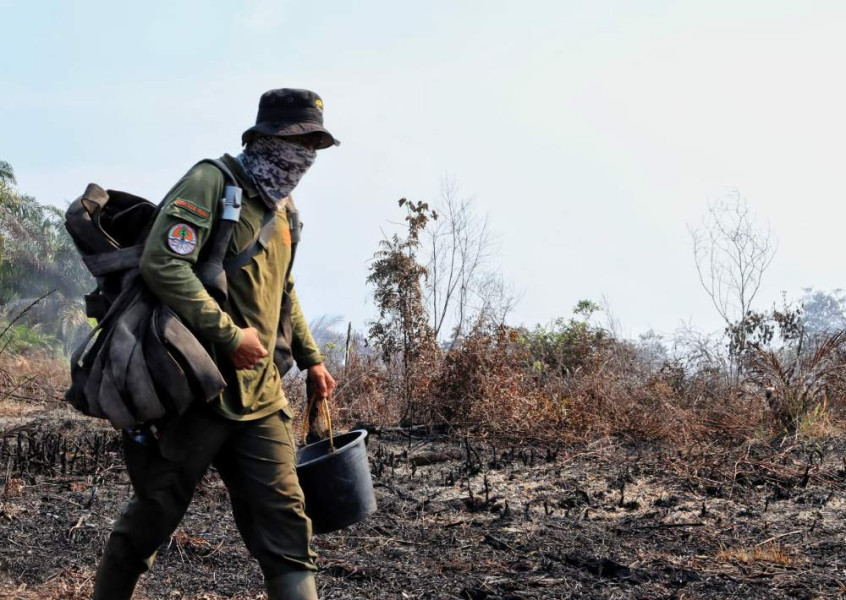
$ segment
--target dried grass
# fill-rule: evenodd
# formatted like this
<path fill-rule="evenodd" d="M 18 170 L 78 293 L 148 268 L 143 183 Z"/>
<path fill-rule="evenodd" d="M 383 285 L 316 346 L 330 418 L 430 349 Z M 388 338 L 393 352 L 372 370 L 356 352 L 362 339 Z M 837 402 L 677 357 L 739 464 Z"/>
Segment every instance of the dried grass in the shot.
<path fill-rule="evenodd" d="M 767 543 L 747 548 L 723 548 L 718 551 L 715 558 L 719 561 L 724 562 L 735 562 L 750 566 L 762 563 L 768 563 L 788 567 L 796 566 L 797 562 L 797 558 L 786 548 L 778 542 L 767 542 Z"/>
<path fill-rule="evenodd" d="M 47 353 L 34 353 L 23 356 L 3 353 L 0 357 L 0 417 L 19 417 L 37 408 L 42 408 L 45 404 L 61 400 L 69 381 L 69 369 L 67 361 Z"/>

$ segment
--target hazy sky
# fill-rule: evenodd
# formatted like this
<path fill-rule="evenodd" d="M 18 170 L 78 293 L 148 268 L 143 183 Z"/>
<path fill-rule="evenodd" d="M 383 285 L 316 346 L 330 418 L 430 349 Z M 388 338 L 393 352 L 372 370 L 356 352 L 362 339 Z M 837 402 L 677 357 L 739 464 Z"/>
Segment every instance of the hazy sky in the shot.
<path fill-rule="evenodd" d="M 398 197 L 435 200 L 443 177 L 450 174 L 490 218 L 503 274 L 523 295 L 511 322 L 531 324 L 566 315 L 580 298 L 607 298 L 629 336 L 649 329 L 670 332 L 683 320 L 709 330 L 719 323 L 696 278 L 687 225 L 697 223 L 708 201 L 736 187 L 779 237 L 778 253 L 765 282 L 760 305 L 770 305 L 782 289 L 797 297 L 803 287 L 846 288 L 842 266 L 846 209 L 842 161 L 846 144 L 846 87 L 842 73 L 846 47 L 846 3 L 757 1 L 635 2 L 502 1 L 356 2 L 220 1 L 76 2 L 0 0 L 3 30 L 0 40 L 0 158 L 14 165 L 21 190 L 59 206 L 76 197 L 90 180 L 157 200 L 197 159 L 239 150 L 240 133 L 254 122 L 259 93 L 274 87 L 308 87 L 324 96 L 326 124 L 343 145 L 324 151 L 295 194 L 306 226 L 294 273 L 307 315 L 342 314 L 360 326 L 373 314 L 365 281 L 368 261 L 389 220 L 399 220 Z"/>

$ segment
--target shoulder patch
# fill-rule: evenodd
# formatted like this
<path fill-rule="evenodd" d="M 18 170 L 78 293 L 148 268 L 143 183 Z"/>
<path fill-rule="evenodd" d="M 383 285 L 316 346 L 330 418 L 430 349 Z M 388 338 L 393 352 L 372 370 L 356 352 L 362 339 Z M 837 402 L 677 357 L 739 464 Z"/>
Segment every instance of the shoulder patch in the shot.
<path fill-rule="evenodd" d="M 168 231 L 167 238 L 167 242 L 170 249 L 177 254 L 182 255 L 187 255 L 191 253 L 197 245 L 197 234 L 194 228 L 185 223 L 180 223 L 175 225 Z"/>
<path fill-rule="evenodd" d="M 174 200 L 174 204 L 192 213 L 201 218 L 206 219 L 210 216 L 210 211 L 199 206 L 189 201 L 182 198 L 177 198 Z"/>

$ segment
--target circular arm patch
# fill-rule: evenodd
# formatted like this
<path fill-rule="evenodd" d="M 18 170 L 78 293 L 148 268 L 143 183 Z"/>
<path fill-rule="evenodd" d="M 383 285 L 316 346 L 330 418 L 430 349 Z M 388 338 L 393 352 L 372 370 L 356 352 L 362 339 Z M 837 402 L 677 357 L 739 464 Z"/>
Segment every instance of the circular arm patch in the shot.
<path fill-rule="evenodd" d="M 197 245 L 197 235 L 195 229 L 191 226 L 185 223 L 179 223 L 170 229 L 167 236 L 167 242 L 170 249 L 177 254 L 182 255 L 187 255 L 191 253 Z"/>

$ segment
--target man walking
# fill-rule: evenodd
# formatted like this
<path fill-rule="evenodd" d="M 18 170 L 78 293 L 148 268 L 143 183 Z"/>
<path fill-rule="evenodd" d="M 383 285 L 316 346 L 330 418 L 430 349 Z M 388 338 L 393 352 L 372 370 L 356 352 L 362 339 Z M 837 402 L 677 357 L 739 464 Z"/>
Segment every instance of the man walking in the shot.
<path fill-rule="evenodd" d="M 155 440 L 148 430 L 124 436 L 125 459 L 134 495 L 115 524 L 96 574 L 94 600 L 130 599 L 139 576 L 151 566 L 157 548 L 170 537 L 184 515 L 195 488 L 211 464 L 215 466 L 229 490 L 235 521 L 248 549 L 260 564 L 270 600 L 316 600 L 314 553 L 310 548 L 311 524 L 304 512 L 304 501 L 295 470 L 295 444 L 291 429 L 292 414 L 282 388 L 282 375 L 294 363 L 307 372 L 310 386 L 321 399 L 332 394 L 335 384 L 312 337 L 295 293 L 290 271 L 300 226 L 289 195 L 316 158 L 316 151 L 340 143 L 323 127 L 323 100 L 308 90 L 281 89 L 268 91 L 261 97 L 256 125 L 243 134 L 244 151 L 238 156 L 221 158 L 243 191 L 240 219 L 235 225 L 226 256 L 248 258 L 226 268 L 227 299 L 217 302 L 202 285 L 194 270 L 217 220 L 226 183 L 223 172 L 211 163 L 199 163 L 170 190 L 148 237 L 141 260 L 141 274 L 149 289 L 174 311 L 208 349 L 228 384 L 222 395 L 210 404 L 197 402 L 181 416 L 161 425 L 161 439 Z"/>

